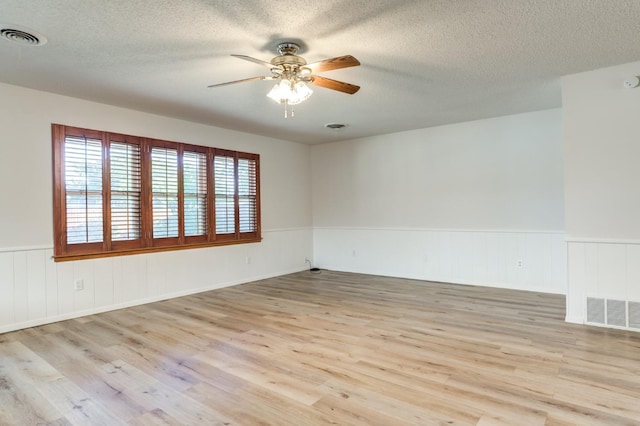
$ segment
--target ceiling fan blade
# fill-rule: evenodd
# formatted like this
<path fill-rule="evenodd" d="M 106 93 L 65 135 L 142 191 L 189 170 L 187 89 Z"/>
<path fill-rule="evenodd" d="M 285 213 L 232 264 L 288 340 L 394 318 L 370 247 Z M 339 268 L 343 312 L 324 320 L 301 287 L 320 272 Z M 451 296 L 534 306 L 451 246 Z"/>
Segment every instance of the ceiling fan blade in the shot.
<path fill-rule="evenodd" d="M 360 65 L 360 62 L 354 57 L 350 55 L 347 55 L 312 63 L 305 66 L 309 68 L 315 73 L 318 73 L 338 69 L 356 66 Z"/>
<path fill-rule="evenodd" d="M 231 56 L 242 59 L 259 64 L 265 66 L 269 68 L 275 68 L 273 67 L 275 66 L 270 63 L 265 61 L 244 55 L 238 55 L 232 54 Z"/>
<path fill-rule="evenodd" d="M 208 88 L 219 87 L 233 84 L 252 81 L 261 80 L 273 80 L 274 78 L 270 76 L 258 76 L 260 77 L 255 77 L 238 80 L 223 83 L 211 85 L 207 86 Z"/>
<path fill-rule="evenodd" d="M 356 93 L 360 88 L 359 86 L 335 80 L 323 77 L 317 76 L 313 76 L 311 83 L 318 86 L 342 92 L 350 94 Z"/>

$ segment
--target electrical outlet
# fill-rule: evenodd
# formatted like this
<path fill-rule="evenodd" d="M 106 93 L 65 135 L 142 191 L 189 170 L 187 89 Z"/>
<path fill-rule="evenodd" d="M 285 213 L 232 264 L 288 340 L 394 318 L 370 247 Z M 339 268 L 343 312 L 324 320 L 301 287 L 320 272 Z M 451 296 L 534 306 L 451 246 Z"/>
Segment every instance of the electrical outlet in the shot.
<path fill-rule="evenodd" d="M 79 280 L 75 280 L 74 285 L 74 289 L 75 291 L 79 291 L 84 289 L 84 281 L 81 279 L 77 279 Z"/>
<path fill-rule="evenodd" d="M 355 257 L 356 257 L 356 250 L 354 250 L 356 249 L 352 250 L 352 256 Z"/>
<path fill-rule="evenodd" d="M 523 268 L 524 266 L 524 261 L 520 259 L 516 261 L 516 266 L 519 268 Z"/>
<path fill-rule="evenodd" d="M 249 256 L 248 255 L 245 259 L 245 263 L 248 265 L 251 264 L 251 257 Z"/>
<path fill-rule="evenodd" d="M 304 261 L 306 262 L 304 263 L 309 263 L 310 264 L 311 263 L 308 257 L 305 257 Z"/>

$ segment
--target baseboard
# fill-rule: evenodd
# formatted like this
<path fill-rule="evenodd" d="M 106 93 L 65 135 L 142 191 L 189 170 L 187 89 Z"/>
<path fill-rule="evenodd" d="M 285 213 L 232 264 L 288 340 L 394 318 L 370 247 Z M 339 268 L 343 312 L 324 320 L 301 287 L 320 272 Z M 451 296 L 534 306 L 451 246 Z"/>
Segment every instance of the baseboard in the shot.
<path fill-rule="evenodd" d="M 569 323 L 580 324 L 584 324 L 584 318 L 580 316 L 568 316 L 568 314 L 565 318 L 565 322 Z"/>

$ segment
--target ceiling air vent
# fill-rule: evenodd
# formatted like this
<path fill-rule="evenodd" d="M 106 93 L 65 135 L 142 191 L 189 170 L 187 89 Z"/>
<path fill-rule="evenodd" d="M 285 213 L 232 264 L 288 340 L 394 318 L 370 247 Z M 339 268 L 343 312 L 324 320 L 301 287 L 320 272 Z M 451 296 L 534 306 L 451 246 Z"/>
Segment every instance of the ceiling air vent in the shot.
<path fill-rule="evenodd" d="M 325 125 L 325 127 L 334 130 L 338 130 L 347 127 L 347 125 L 346 124 L 338 123 L 329 123 Z"/>
<path fill-rule="evenodd" d="M 35 31 L 11 24 L 0 24 L 0 38 L 23 45 L 34 46 L 40 46 L 47 43 L 47 38 Z"/>

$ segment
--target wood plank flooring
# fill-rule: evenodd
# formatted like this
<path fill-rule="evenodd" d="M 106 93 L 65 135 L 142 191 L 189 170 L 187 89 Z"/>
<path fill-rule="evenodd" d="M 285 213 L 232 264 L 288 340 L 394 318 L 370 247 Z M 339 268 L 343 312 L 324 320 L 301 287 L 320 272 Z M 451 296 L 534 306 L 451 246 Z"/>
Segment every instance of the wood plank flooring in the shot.
<path fill-rule="evenodd" d="M 640 333 L 603 329 L 564 323 L 564 296 L 323 271 L 319 275 L 305 272 L 0 335 L 0 425 L 326 425 L 640 425 Z"/>

